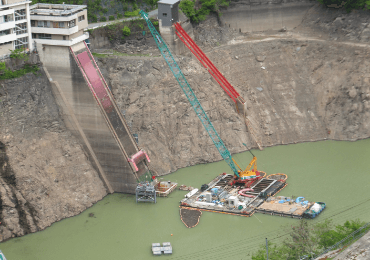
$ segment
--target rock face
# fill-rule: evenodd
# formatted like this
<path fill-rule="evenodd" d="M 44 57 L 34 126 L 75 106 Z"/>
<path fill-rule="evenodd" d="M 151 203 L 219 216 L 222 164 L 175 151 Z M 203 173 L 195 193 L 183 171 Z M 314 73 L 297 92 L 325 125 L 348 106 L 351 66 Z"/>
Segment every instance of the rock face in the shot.
<path fill-rule="evenodd" d="M 294 40 L 277 40 L 268 42 L 248 43 L 222 46 L 206 54 L 247 102 L 248 114 L 258 138 L 264 146 L 328 139 L 345 140 L 354 140 L 370 137 L 370 109 L 369 111 L 370 90 L 367 54 L 365 50 L 344 45 L 332 46 L 324 42 L 310 42 Z M 159 174 L 165 174 L 186 166 L 220 160 L 221 158 L 164 60 L 160 58 L 147 59 L 143 57 L 131 58 L 100 58 L 100 65 L 110 82 L 119 107 L 125 114 L 126 119 L 132 127 L 132 132 L 139 135 L 139 145 L 149 152 L 152 161 L 151 166 Z M 242 143 L 247 143 L 251 148 L 256 146 L 241 118 L 236 112 L 234 104 L 219 86 L 212 81 L 210 75 L 197 60 L 179 56 L 178 62 L 203 107 L 226 145 L 233 154 L 245 150 Z"/>
<path fill-rule="evenodd" d="M 152 161 L 151 166 L 157 174 L 166 174 L 186 166 L 213 161 L 222 159 L 211 140 L 191 107 L 189 102 L 162 58 L 120 58 L 111 58 L 99 59 L 99 67 L 104 68 L 103 73 L 110 83 L 119 108 L 124 113 L 126 120 L 131 127 L 133 133 L 139 134 L 139 146 L 148 151 Z M 232 152 L 241 152 L 242 142 L 248 142 L 244 126 L 234 111 L 233 105 L 223 93 L 222 89 L 213 85 L 211 77 L 196 61 L 189 58 L 180 58 L 178 61 L 184 73 L 214 125 L 226 144 Z"/>
<path fill-rule="evenodd" d="M 65 128 L 52 94 L 48 80 L 42 71 L 39 75 L 28 74 L 18 79 L 2 81 L 0 91 L 1 100 L 0 141 L 0 241 L 13 237 L 41 230 L 55 222 L 67 217 L 73 216 L 81 212 L 106 195 L 106 191 L 98 175 L 89 162 L 82 147 L 77 141 Z"/>
<path fill-rule="evenodd" d="M 321 34 L 325 38 L 343 41 L 368 42 L 370 38 L 370 18 L 367 10 L 354 10 L 348 14 L 345 9 L 339 8 L 327 8 L 323 5 L 317 4 L 308 11 L 306 16 L 305 16 L 301 25 L 296 28 L 300 31 L 304 31 L 306 27 L 317 34 Z"/>

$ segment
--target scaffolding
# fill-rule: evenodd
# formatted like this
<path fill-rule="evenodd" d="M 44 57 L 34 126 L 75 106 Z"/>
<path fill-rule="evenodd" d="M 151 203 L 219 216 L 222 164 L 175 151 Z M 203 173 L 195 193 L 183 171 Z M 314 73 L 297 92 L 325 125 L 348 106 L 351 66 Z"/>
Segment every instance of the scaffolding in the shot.
<path fill-rule="evenodd" d="M 141 202 L 152 202 L 156 203 L 156 193 L 155 188 L 151 183 L 147 182 L 141 182 L 143 183 L 139 183 L 136 188 L 136 203 Z"/>

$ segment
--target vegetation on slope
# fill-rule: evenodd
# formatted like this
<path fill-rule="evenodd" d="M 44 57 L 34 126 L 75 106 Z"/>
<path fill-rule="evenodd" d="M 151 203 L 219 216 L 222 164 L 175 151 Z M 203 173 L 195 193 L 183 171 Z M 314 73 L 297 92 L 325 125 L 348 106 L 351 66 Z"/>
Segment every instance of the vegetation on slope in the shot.
<path fill-rule="evenodd" d="M 279 245 L 269 242 L 269 260 L 279 260 L 283 259 L 292 260 L 300 259 L 304 256 L 310 256 L 321 252 L 328 247 L 332 246 L 363 226 L 365 223 L 358 220 L 347 221 L 342 225 L 334 226 L 333 222 L 327 219 L 324 222 L 315 224 L 309 224 L 307 220 L 301 220 L 298 226 L 293 226 L 290 232 L 290 238 L 286 239 L 283 243 Z M 265 245 L 262 245 L 258 251 L 252 256 L 252 260 L 266 260 L 266 250 Z M 362 234 L 369 230 L 369 226 L 361 231 Z"/>
<path fill-rule="evenodd" d="M 140 38 L 145 35 L 151 33 L 149 29 L 145 20 L 141 19 L 135 19 L 131 20 L 123 21 L 119 22 L 119 21 L 113 23 L 106 26 L 95 29 L 89 29 L 88 32 L 93 39 L 95 36 L 95 32 L 99 31 L 101 33 L 103 32 L 110 41 L 114 42 L 118 41 L 122 43 L 128 40 L 132 40 L 138 37 Z M 158 21 L 151 18 L 151 21 L 156 29 L 159 30 L 158 25 Z"/>
<path fill-rule="evenodd" d="M 35 74 L 39 69 L 38 65 L 25 64 L 23 67 L 16 70 L 12 70 L 7 68 L 5 62 L 0 62 L 0 80 L 17 78 L 31 72 Z M 18 49 L 11 51 L 10 59 L 15 59 L 27 61 L 29 57 L 28 54 L 25 53 L 23 49 Z"/>
<path fill-rule="evenodd" d="M 205 20 L 209 13 L 214 12 L 221 16 L 222 14 L 220 10 L 221 7 L 227 7 L 230 3 L 226 0 L 201 0 L 197 1 L 187 0 L 183 0 L 182 2 L 181 0 L 179 7 L 190 20 L 190 21 L 194 23 L 198 23 L 201 21 Z"/>
<path fill-rule="evenodd" d="M 139 10 L 144 10 L 147 12 L 156 8 L 158 0 L 99 0 L 33 0 L 31 4 L 40 3 L 45 3 L 62 4 L 63 2 L 67 4 L 83 5 L 87 5 L 88 19 L 89 23 L 94 23 L 100 21 L 111 21 L 117 19 L 121 19 L 124 17 L 131 17 L 138 16 Z"/>

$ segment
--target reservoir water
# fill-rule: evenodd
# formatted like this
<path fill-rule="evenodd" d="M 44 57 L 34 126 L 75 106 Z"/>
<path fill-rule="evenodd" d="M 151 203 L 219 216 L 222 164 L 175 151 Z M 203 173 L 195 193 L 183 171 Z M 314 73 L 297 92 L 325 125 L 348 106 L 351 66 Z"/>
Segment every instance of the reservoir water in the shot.
<path fill-rule="evenodd" d="M 169 259 L 250 259 L 250 253 L 265 243 L 265 238 L 278 242 L 287 238 L 287 228 L 291 225 L 297 224 L 299 220 L 255 213 L 252 217 L 233 216 L 207 212 L 203 212 L 199 225 L 191 229 L 186 228 L 179 218 L 179 202 L 187 192 L 176 190 L 167 198 L 159 198 L 156 204 L 136 204 L 134 195 L 118 194 L 109 195 L 79 215 L 56 223 L 43 231 L 10 240 L 0 244 L 0 248 L 9 260 L 77 260 L 152 259 L 151 243 L 171 242 L 174 255 L 158 257 Z M 335 223 L 342 223 L 347 220 L 359 218 L 364 221 L 370 221 L 370 139 L 353 142 L 325 141 L 290 145 L 267 148 L 263 151 L 253 151 L 258 159 L 258 169 L 270 174 L 275 173 L 284 173 L 288 175 L 288 186 L 278 194 L 288 196 L 303 196 L 312 201 L 325 201 L 328 208 L 312 222 L 322 221 L 331 217 Z M 198 188 L 223 172 L 232 173 L 224 161 L 181 169 L 162 178 Z M 252 158 L 248 151 L 234 156 L 245 168 Z M 91 212 L 95 217 L 88 217 Z"/>

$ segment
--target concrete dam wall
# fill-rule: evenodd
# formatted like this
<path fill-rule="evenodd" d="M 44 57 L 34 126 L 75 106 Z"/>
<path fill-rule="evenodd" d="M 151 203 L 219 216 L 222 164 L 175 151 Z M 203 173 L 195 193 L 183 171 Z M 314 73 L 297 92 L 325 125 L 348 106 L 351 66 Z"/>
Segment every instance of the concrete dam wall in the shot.
<path fill-rule="evenodd" d="M 241 0 L 243 1 L 231 2 L 228 8 L 222 11 L 221 21 L 222 25 L 230 27 L 241 32 L 253 32 L 271 30 L 279 30 L 285 27 L 288 29 L 292 29 L 300 24 L 305 14 L 317 1 L 293 1 L 279 0 L 275 1 L 263 0 Z"/>
<path fill-rule="evenodd" d="M 52 47 L 48 46 L 39 53 L 51 81 L 54 94 L 63 111 L 64 119 L 68 128 L 75 136 L 79 137 L 90 157 L 93 164 L 98 171 L 105 182 L 109 191 L 133 193 L 136 187 L 136 180 L 131 168 L 127 160 L 120 149 L 119 145 L 112 134 L 111 130 L 105 118 L 89 88 L 81 72 L 68 48 L 64 47 Z M 129 149 L 128 140 L 124 145 L 130 156 L 136 152 L 134 148 Z M 73 50 L 77 53 L 84 49 L 83 42 L 81 46 L 73 46 Z M 126 133 L 126 139 L 133 139 L 128 137 Z"/>

